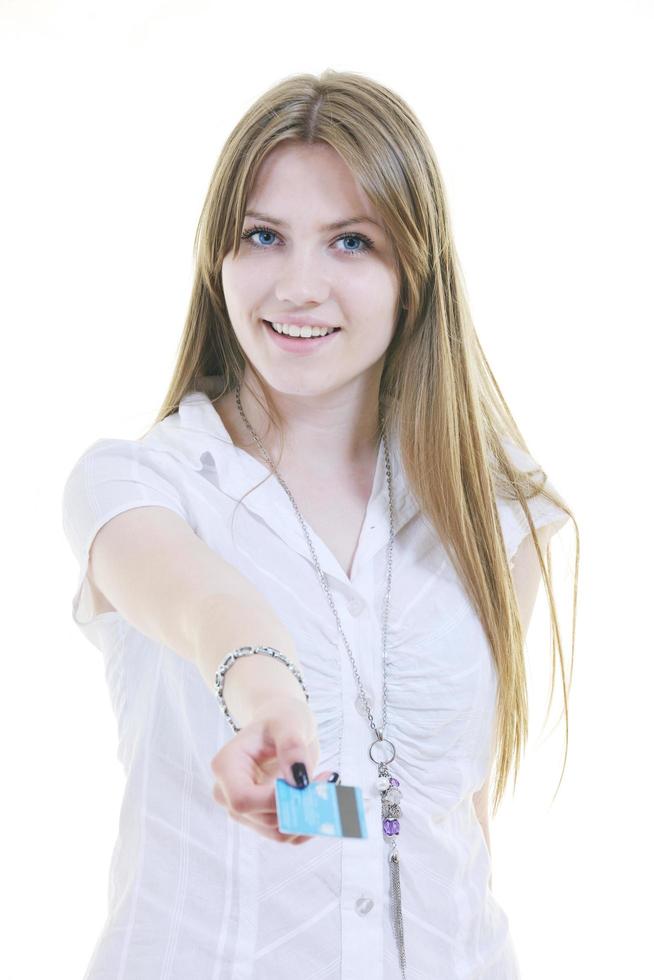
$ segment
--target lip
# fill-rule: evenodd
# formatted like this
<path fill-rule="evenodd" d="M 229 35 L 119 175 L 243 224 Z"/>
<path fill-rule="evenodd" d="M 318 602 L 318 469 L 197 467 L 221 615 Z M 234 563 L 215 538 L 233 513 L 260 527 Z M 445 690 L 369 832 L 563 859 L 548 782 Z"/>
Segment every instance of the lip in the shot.
<path fill-rule="evenodd" d="M 291 337 L 277 333 L 268 321 L 262 319 L 262 324 L 272 343 L 281 349 L 285 351 L 298 354 L 301 356 L 308 356 L 332 342 L 338 335 L 341 331 L 337 330 L 322 337 L 307 339 Z"/>
<path fill-rule="evenodd" d="M 334 324 L 321 321 L 314 317 L 308 314 L 302 315 L 284 314 L 266 318 L 268 322 L 273 322 L 283 324 L 301 326 L 305 325 L 323 328 L 340 328 L 340 324 Z"/>

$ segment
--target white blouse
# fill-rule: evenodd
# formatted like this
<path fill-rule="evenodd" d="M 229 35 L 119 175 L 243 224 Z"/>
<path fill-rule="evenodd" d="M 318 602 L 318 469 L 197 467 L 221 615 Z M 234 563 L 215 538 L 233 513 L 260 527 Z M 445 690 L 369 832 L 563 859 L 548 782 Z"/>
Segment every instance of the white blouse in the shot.
<path fill-rule="evenodd" d="M 81 570 L 72 603 L 73 621 L 102 655 L 118 732 L 118 754 L 127 779 L 110 871 L 107 915 L 84 980 L 354 980 L 401 980 L 390 911 L 389 846 L 382 833 L 376 768 L 367 755 L 372 736 L 368 720 L 354 707 L 359 689 L 296 515 L 282 487 L 264 465 L 234 444 L 207 394 L 200 389 L 185 396 L 178 411 L 157 424 L 143 440 L 101 439 L 86 449 L 67 477 L 63 495 L 63 527 Z M 403 479 L 397 444 L 390 443 L 396 526 L 387 654 L 388 700 L 386 733 L 398 751 L 392 767 L 402 792 L 399 847 L 407 975 L 412 980 L 514 980 L 520 976 L 506 914 L 490 890 L 491 859 L 472 799 L 490 772 L 496 686 L 495 667 L 485 633 L 440 542 L 421 514 Z M 254 582 L 292 633 L 319 730 L 321 756 L 315 771 L 338 770 L 342 783 L 362 787 L 368 839 L 315 837 L 298 847 L 271 840 L 237 822 L 212 798 L 211 760 L 233 733 L 195 664 L 139 632 L 116 611 L 95 614 L 86 574 L 90 544 L 101 526 L 123 510 L 150 505 L 166 506 L 181 515 L 207 544 Z M 388 525 L 384 455 L 382 445 L 350 579 L 321 538 L 307 525 L 377 722 L 381 724 L 382 668 L 382 619 Z M 512 557 L 529 529 L 518 503 L 496 498 L 508 556 Z M 564 524 L 568 516 L 539 495 L 529 502 L 535 525 Z M 534 462 L 514 446 L 521 463 Z"/>

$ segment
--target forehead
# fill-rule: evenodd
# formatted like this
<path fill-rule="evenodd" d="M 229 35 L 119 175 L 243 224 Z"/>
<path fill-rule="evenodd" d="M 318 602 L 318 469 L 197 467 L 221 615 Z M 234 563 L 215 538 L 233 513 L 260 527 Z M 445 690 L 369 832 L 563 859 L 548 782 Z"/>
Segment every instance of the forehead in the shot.
<path fill-rule="evenodd" d="M 361 223 L 366 222 L 380 230 L 384 228 L 381 216 L 363 190 L 357 178 L 339 154 L 326 143 L 304 144 L 289 141 L 273 149 L 265 158 L 260 166 L 247 201 L 245 216 L 275 224 L 281 228 L 288 228 L 295 224 L 315 224 L 319 231 L 330 231 L 354 222 Z"/>

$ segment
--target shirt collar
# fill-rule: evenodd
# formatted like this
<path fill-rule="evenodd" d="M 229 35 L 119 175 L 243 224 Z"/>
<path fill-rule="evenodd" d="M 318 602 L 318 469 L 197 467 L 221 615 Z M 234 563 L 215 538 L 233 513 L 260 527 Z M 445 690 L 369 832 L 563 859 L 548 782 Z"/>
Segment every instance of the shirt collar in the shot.
<path fill-rule="evenodd" d="M 242 505 L 265 522 L 273 531 L 313 565 L 304 533 L 286 492 L 267 466 L 233 443 L 232 439 L 206 390 L 194 390 L 182 397 L 177 411 L 160 422 L 162 438 L 196 470 L 211 469 L 213 479 L 224 493 L 237 501 L 243 498 Z M 322 570 L 333 579 L 349 586 L 355 584 L 359 568 L 387 545 L 389 534 L 388 506 L 384 451 L 380 442 L 371 494 L 350 579 L 331 551 L 304 518 Z M 387 436 L 394 503 L 395 534 L 420 510 L 405 481 L 398 443 L 392 436 Z"/>

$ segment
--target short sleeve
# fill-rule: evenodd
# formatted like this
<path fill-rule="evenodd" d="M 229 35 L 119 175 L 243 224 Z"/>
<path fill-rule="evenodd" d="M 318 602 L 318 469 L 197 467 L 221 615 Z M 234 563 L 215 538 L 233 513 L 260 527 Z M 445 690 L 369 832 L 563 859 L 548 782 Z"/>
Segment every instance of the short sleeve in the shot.
<path fill-rule="evenodd" d="M 173 469 L 180 466 L 164 452 L 150 449 L 137 440 L 101 439 L 90 446 L 76 462 L 65 481 L 62 500 L 63 530 L 79 566 L 77 586 L 72 601 L 72 619 L 97 646 L 94 628 L 99 621 L 119 616 L 117 612 L 96 613 L 87 574 L 91 544 L 101 527 L 117 514 L 133 508 L 155 505 L 170 508 L 188 522 L 189 518 Z"/>
<path fill-rule="evenodd" d="M 497 506 L 508 559 L 510 563 L 524 538 L 531 533 L 527 518 L 519 501 L 497 496 Z M 561 529 L 570 518 L 566 512 L 546 498 L 540 492 L 525 500 L 536 529 L 551 525 L 554 533 Z M 505 442 L 504 447 L 513 463 L 522 471 L 536 471 L 533 476 L 538 482 L 542 481 L 542 475 L 536 462 L 530 455 L 512 442 Z M 564 499 L 557 488 L 548 477 L 543 487 Z"/>

